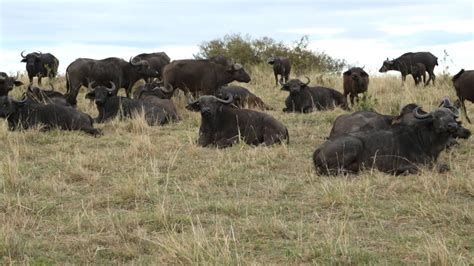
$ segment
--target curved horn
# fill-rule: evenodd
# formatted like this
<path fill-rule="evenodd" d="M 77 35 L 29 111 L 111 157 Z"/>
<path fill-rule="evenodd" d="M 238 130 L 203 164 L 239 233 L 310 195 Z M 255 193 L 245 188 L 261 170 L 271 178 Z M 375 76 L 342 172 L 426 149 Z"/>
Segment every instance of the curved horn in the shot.
<path fill-rule="evenodd" d="M 25 58 L 27 57 L 22 54 L 26 51 L 24 49 L 21 53 L 21 57 L 24 58 Z"/>
<path fill-rule="evenodd" d="M 21 100 L 13 100 L 17 103 L 23 104 L 26 103 L 28 100 L 27 96 L 25 99 Z"/>
<path fill-rule="evenodd" d="M 135 58 L 137 57 L 132 57 L 134 56 L 130 57 L 129 63 L 132 65 L 136 66 L 143 65 L 145 62 L 145 60 L 139 60 L 138 62 L 134 62 L 136 61 Z"/>
<path fill-rule="evenodd" d="M 233 65 L 233 69 L 236 70 L 238 70 L 242 68 L 242 65 L 237 63 Z"/>
<path fill-rule="evenodd" d="M 420 119 L 425 119 L 431 117 L 431 113 L 422 114 L 418 111 L 421 110 L 421 107 L 417 106 L 419 107 L 417 107 L 413 110 L 414 116 L 415 118 Z"/>
<path fill-rule="evenodd" d="M 174 90 L 173 86 L 170 84 L 168 84 L 170 88 L 165 87 L 167 86 L 158 87 L 160 90 L 167 94 L 172 93 Z"/>
<path fill-rule="evenodd" d="M 89 81 L 88 88 L 91 92 L 92 91 L 95 90 L 93 88 L 95 83 L 97 83 L 95 81 L 91 81 L 90 83 Z"/>
<path fill-rule="evenodd" d="M 228 93 L 227 94 L 227 100 L 224 100 L 220 98 L 214 96 L 218 101 L 224 104 L 228 104 L 233 102 L 233 98 L 232 94 Z"/>
<path fill-rule="evenodd" d="M 198 102 L 199 100 L 199 99 L 192 101 L 191 98 L 188 97 L 187 100 L 187 105 L 192 105 Z"/>
<path fill-rule="evenodd" d="M 110 81 L 110 84 L 113 86 L 109 89 L 108 87 L 107 90 L 107 91 L 112 92 L 114 92 L 116 88 L 116 86 L 114 82 L 112 81 Z"/>
<path fill-rule="evenodd" d="M 307 81 L 306 83 L 303 84 L 307 85 L 311 82 L 310 78 L 306 76 L 304 77 L 308 80 Z"/>
<path fill-rule="evenodd" d="M 442 101 L 438 107 L 451 107 L 452 105 L 449 99 L 450 98 L 445 97 Z"/>
<path fill-rule="evenodd" d="M 7 77 L 1 76 L 0 77 L 0 81 L 4 81 L 6 78 Z"/>

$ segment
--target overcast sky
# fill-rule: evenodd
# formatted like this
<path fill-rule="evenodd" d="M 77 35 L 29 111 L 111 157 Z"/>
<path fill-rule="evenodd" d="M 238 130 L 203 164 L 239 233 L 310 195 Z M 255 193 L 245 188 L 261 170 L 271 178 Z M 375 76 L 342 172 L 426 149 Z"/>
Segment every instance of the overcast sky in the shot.
<path fill-rule="evenodd" d="M 344 59 L 351 65 L 364 65 L 373 73 L 377 71 L 384 59 L 396 57 L 407 51 L 430 51 L 439 58 L 438 72 L 448 66 L 451 73 L 457 72 L 460 68 L 474 69 L 474 0 L 460 1 L 386 1 L 378 0 L 346 1 L 286 0 L 256 1 L 236 0 L 230 1 L 218 0 L 196 1 L 191 0 L 157 1 L 138 0 L 134 1 L 46 0 L 41 1 L 19 0 L 0 0 L 0 71 L 13 72 L 25 70 L 25 64 L 20 63 L 22 50 L 52 52 L 60 60 L 60 72 L 63 73 L 68 64 L 78 57 L 84 57 L 98 59 L 115 56 L 127 59 L 131 56 L 143 52 L 165 51 L 172 59 L 191 58 L 198 50 L 197 46 L 203 41 L 219 38 L 229 33 L 249 34 L 253 37 L 267 36 L 289 44 L 305 35 L 309 36 L 310 48 L 315 51 L 323 51 L 336 58 Z M 444 49 L 450 55 L 444 62 Z"/>

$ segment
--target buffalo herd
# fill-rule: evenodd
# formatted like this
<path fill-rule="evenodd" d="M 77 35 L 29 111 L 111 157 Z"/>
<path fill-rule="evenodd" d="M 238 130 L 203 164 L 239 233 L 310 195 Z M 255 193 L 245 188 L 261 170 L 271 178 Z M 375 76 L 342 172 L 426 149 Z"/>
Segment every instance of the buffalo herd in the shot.
<path fill-rule="evenodd" d="M 181 90 L 187 98 L 186 110 L 200 113 L 201 119 L 197 144 L 204 147 L 226 148 L 241 140 L 250 145 L 290 143 L 288 128 L 263 110 L 276 110 L 265 103 L 262 99 L 246 88 L 228 84 L 234 81 L 248 83 L 252 79 L 243 66 L 224 56 L 216 56 L 208 59 L 172 60 L 163 52 L 138 54 L 127 61 L 116 57 L 101 59 L 78 58 L 66 68 L 66 93 L 62 94 L 53 88 L 47 90 L 33 85 L 33 78 L 37 77 L 39 86 L 43 77 L 55 79 L 59 64 L 58 59 L 49 53 L 34 52 L 24 55 L 24 51 L 20 54 L 26 64 L 29 83 L 21 101 L 7 95 L 14 87 L 23 85 L 18 76 L 12 77 L 0 71 L 0 117 L 6 119 L 10 130 L 24 129 L 40 126 L 41 130 L 56 128 L 64 130 L 78 130 L 94 136 L 102 136 L 101 130 L 93 127 L 93 123 L 104 123 L 115 118 L 127 119 L 142 115 L 149 126 L 178 122 L 182 119 L 173 100 L 177 89 Z M 328 138 L 313 152 L 313 162 L 317 173 L 324 175 L 335 175 L 343 173 L 357 173 L 363 169 L 372 168 L 391 174 L 417 173 L 421 166 L 431 166 L 441 172 L 449 170 L 448 165 L 438 162 L 439 153 L 457 143 L 458 138 L 468 139 L 472 133 L 458 121 L 460 108 L 470 123 L 465 106 L 465 99 L 474 103 L 474 70 L 462 70 L 451 79 L 458 98 L 455 104 L 445 97 L 437 108 L 427 112 L 414 103 L 404 106 L 398 115 L 386 115 L 371 111 L 361 111 L 341 115 L 336 118 Z M 290 79 L 291 63 L 289 58 L 281 56 L 272 56 L 266 62 L 272 65 L 276 85 L 280 84 L 282 91 L 288 92 L 282 112 L 307 113 L 338 108 L 349 110 L 357 104 L 360 94 L 369 91 L 369 74 L 361 67 L 352 67 L 342 73 L 343 93 L 328 87 L 310 85 L 311 80 Z M 410 73 L 417 85 L 422 82 L 426 86 L 435 83 L 434 67 L 438 64 L 437 57 L 428 52 L 404 53 L 396 59 L 386 59 L 378 72 L 400 71 L 403 83 Z M 78 94 L 82 86 L 87 88 L 86 98 L 94 102 L 99 115 L 95 118 L 76 109 Z M 140 80 L 146 81 L 132 92 L 133 85 Z M 118 90 L 124 88 L 126 97 L 118 96 Z M 426 81 L 426 71 L 430 77 Z"/>

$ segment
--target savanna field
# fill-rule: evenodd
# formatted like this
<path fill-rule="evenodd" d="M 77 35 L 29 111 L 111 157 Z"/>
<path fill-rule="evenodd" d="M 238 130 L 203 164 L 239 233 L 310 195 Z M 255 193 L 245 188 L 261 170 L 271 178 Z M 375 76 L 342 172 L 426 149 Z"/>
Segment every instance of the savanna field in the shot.
<path fill-rule="evenodd" d="M 441 174 L 426 167 L 417 175 L 393 176 L 370 169 L 358 175 L 320 176 L 315 173 L 311 154 L 326 138 L 336 117 L 347 112 L 341 109 L 307 114 L 289 114 L 281 112 L 287 93 L 274 86 L 271 66 L 248 68 L 253 80 L 248 84 L 243 84 L 276 110 L 267 111 L 289 128 L 290 144 L 253 147 L 241 143 L 226 149 L 204 148 L 196 146 L 201 115 L 185 110 L 185 97 L 175 98 L 182 118 L 181 122 L 160 127 L 149 127 L 143 119 L 115 121 L 95 126 L 103 130 L 104 136 L 95 138 L 80 132 L 27 130 L 23 132 L 9 132 L 5 120 L 0 120 L 0 165 L 1 187 L 0 216 L 0 253 L 3 264 L 71 264 L 258 264 L 332 263 L 351 264 L 410 264 L 465 265 L 474 264 L 474 139 L 459 140 L 459 145 L 441 154 L 440 161 L 449 163 L 451 171 Z M 383 114 L 396 114 L 404 104 L 419 103 L 427 111 L 437 107 L 444 95 L 456 100 L 450 77 L 439 74 L 436 86 L 415 87 L 411 76 L 402 87 L 399 75 L 371 76 L 368 97 L 352 110 L 370 107 Z M 310 73 L 311 85 L 324 85 L 342 91 L 342 76 L 332 76 Z M 96 117 L 96 106 L 84 98 L 85 89 L 78 96 L 78 108 Z M 65 93 L 65 79 L 61 77 L 53 81 L 56 89 Z M 12 95 L 19 98 L 26 87 L 13 89 Z M 466 102 L 469 113 L 474 114 L 474 104 Z M 474 125 L 464 123 L 465 127 L 474 132 Z M 22 81 L 27 85 L 27 77 L 23 74 Z"/>

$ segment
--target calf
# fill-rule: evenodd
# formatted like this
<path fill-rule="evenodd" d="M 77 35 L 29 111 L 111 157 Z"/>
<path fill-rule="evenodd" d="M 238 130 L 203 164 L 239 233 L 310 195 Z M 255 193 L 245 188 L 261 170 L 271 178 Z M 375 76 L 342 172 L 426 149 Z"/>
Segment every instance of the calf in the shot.
<path fill-rule="evenodd" d="M 86 94 L 86 98 L 90 99 L 95 101 L 99 114 L 95 121 L 99 123 L 102 123 L 112 119 L 118 116 L 122 118 L 126 117 L 131 118 L 141 113 L 144 113 L 145 119 L 150 126 L 157 125 L 161 125 L 165 124 L 169 121 L 167 113 L 162 108 L 146 102 L 135 99 L 131 99 L 126 97 L 116 96 L 116 87 L 114 83 L 110 82 L 112 86 L 111 89 L 101 85 L 94 87 L 95 82 L 91 82 L 89 87 L 90 91 Z"/>
<path fill-rule="evenodd" d="M 426 80 L 426 68 L 424 64 L 420 63 L 417 63 L 411 66 L 411 74 L 415 81 L 415 85 L 418 85 L 422 80 L 424 84 Z"/>
<path fill-rule="evenodd" d="M 474 103 L 474 70 L 467 70 L 461 69 L 461 71 L 455 75 L 452 79 L 453 84 L 460 104 L 468 122 L 471 123 L 471 121 L 467 114 L 467 112 L 464 101 L 466 100 L 470 101 Z"/>
<path fill-rule="evenodd" d="M 283 109 L 284 112 L 300 112 L 307 113 L 312 112 L 315 110 L 322 110 L 333 109 L 336 105 L 348 111 L 347 101 L 345 97 L 339 92 L 333 89 L 318 86 L 316 87 L 309 87 L 310 79 L 306 76 L 308 82 L 304 83 L 298 79 L 293 79 L 283 85 L 283 82 L 281 90 L 290 92 L 289 96 L 286 98 L 285 102 L 286 108 Z"/>
<path fill-rule="evenodd" d="M 343 79 L 344 97 L 350 96 L 350 101 L 353 106 L 355 97 L 358 101 L 358 94 L 366 92 L 368 88 L 369 82 L 369 76 L 362 68 L 358 67 L 353 67 L 343 73 Z"/>
<path fill-rule="evenodd" d="M 224 97 L 230 93 L 233 97 L 233 104 L 240 108 L 257 108 L 263 110 L 272 110 L 272 108 L 265 104 L 263 100 L 247 89 L 243 87 L 239 86 L 224 86 L 220 87 L 216 94 L 217 97 Z"/>
<path fill-rule="evenodd" d="M 7 96 L 0 96 L 0 117 L 7 119 L 9 128 L 10 130 L 21 129 L 27 129 L 33 127 L 43 125 L 42 130 L 49 130 L 53 128 L 59 128 L 63 130 L 79 130 L 95 136 L 101 135 L 101 131 L 93 127 L 93 121 L 90 116 L 71 107 L 53 104 L 49 104 L 47 105 L 35 103 L 27 100 L 17 101 Z"/>
<path fill-rule="evenodd" d="M 419 52 L 411 53 L 413 52 L 408 52 L 395 59 L 391 60 L 388 59 L 384 61 L 382 66 L 379 70 L 379 72 L 384 73 L 391 70 L 399 71 L 402 76 L 402 85 L 406 79 L 406 75 L 411 74 L 412 66 L 414 66 L 418 63 L 422 63 L 426 69 L 429 75 L 429 79 L 426 81 L 425 86 L 428 85 L 430 80 L 431 80 L 434 86 L 436 75 L 435 77 L 434 70 L 435 66 L 438 65 L 437 57 L 429 52 Z"/>
<path fill-rule="evenodd" d="M 326 175 L 347 172 L 357 173 L 364 168 L 374 168 L 383 172 L 395 174 L 414 173 L 419 171 L 418 165 L 432 165 L 436 162 L 440 152 L 444 150 L 452 134 L 459 130 L 460 125 L 456 121 L 457 115 L 447 108 L 443 107 L 438 108 L 429 113 L 420 113 L 420 107 L 416 107 L 413 112 L 416 120 L 412 125 L 400 124 L 388 129 L 356 132 L 330 139 L 321 145 L 313 154 L 313 162 L 318 172 Z M 437 164 L 439 172 L 450 169 L 446 164 Z"/>
<path fill-rule="evenodd" d="M 15 77 L 10 77 L 4 72 L 0 72 L 0 96 L 7 96 L 9 92 L 13 89 L 14 86 L 20 86 L 24 84 L 22 82 L 18 80 L 18 75 Z"/>
<path fill-rule="evenodd" d="M 279 81 L 283 83 L 283 78 L 285 83 L 288 82 L 290 73 L 291 71 L 291 64 L 289 59 L 285 57 L 277 57 L 273 56 L 268 59 L 267 63 L 274 66 L 273 67 L 274 74 L 275 80 L 275 84 L 278 85 Z M 280 79 L 278 79 L 278 75 L 280 75 Z"/>
<path fill-rule="evenodd" d="M 235 108 L 229 105 L 233 100 L 230 94 L 228 99 L 224 100 L 213 96 L 201 96 L 198 100 L 189 103 L 186 107 L 189 110 L 201 113 L 201 124 L 199 134 L 198 145 L 205 147 L 211 145 L 215 145 L 220 148 L 224 148 L 232 145 L 241 138 L 249 145 L 258 145 L 263 143 L 266 145 L 271 145 L 276 143 L 280 143 L 284 140 L 289 141 L 289 136 L 287 128 L 279 121 L 267 114 L 251 110 Z"/>

